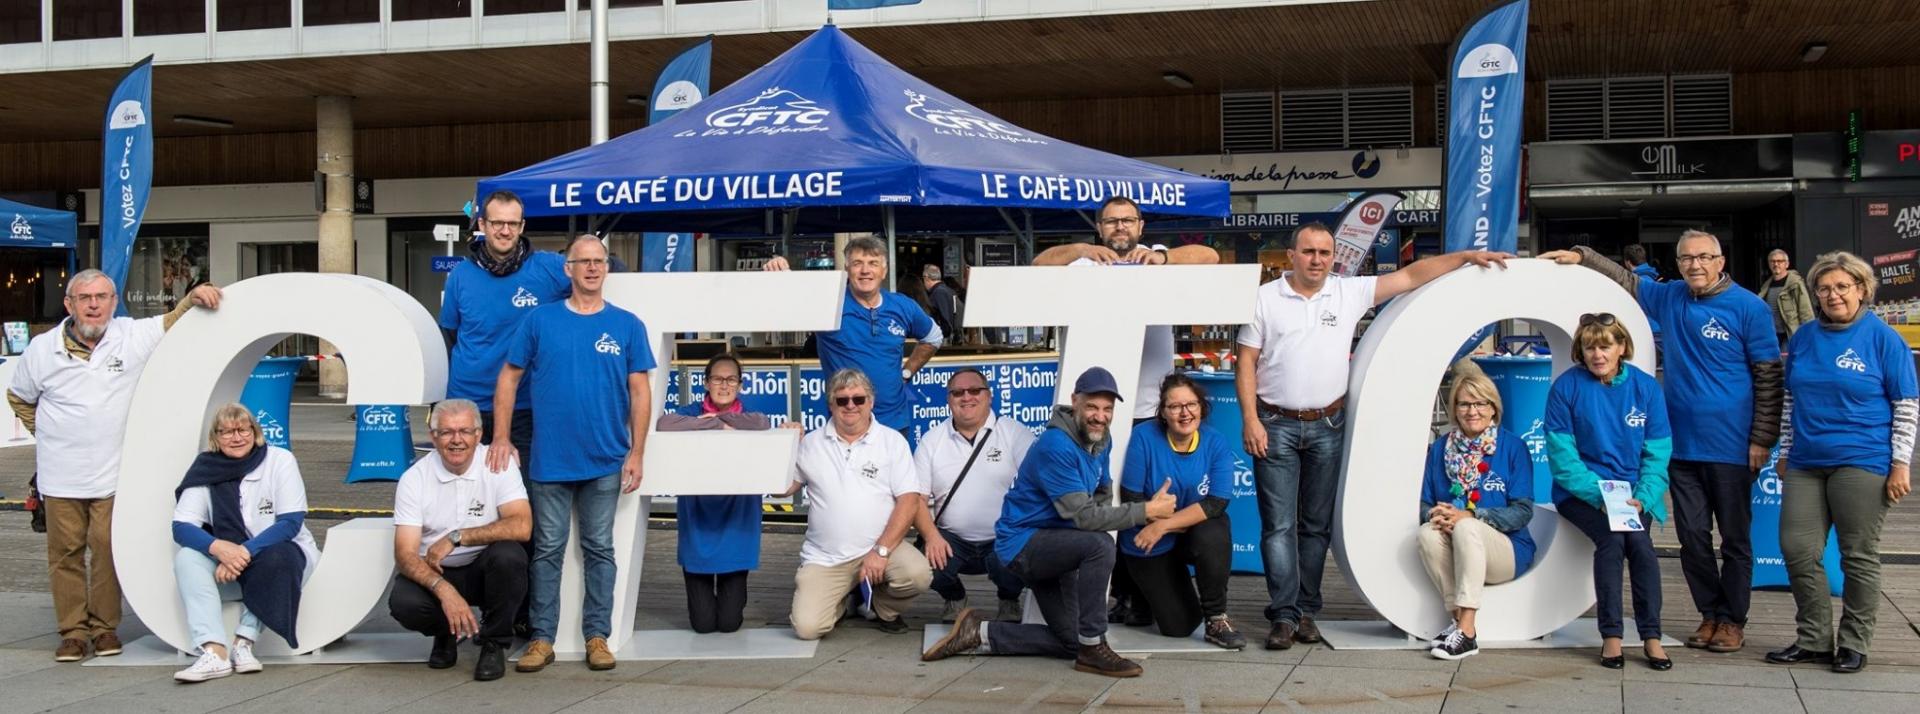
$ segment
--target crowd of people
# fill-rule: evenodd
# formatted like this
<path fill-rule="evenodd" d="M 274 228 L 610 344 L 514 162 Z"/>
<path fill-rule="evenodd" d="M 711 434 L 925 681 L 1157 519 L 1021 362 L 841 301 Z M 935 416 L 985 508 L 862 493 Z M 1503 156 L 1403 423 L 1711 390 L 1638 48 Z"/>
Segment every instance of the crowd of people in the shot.
<path fill-rule="evenodd" d="M 945 383 L 950 417 L 912 441 L 907 386 L 956 323 L 882 287 L 888 268 L 884 244 L 857 238 L 845 246 L 848 287 L 839 329 L 816 334 L 832 419 L 800 438 L 790 494 L 804 493 L 810 514 L 791 593 L 790 628 L 801 640 L 827 637 L 851 611 L 868 611 L 884 633 L 910 632 L 904 612 L 931 588 L 951 628 L 921 655 L 926 662 L 967 655 L 1035 655 L 1073 660 L 1078 671 L 1125 678 L 1143 671 L 1108 643 L 1110 619 L 1240 650 L 1248 641 L 1227 613 L 1232 479 L 1251 462 L 1258 507 L 1270 650 L 1321 641 L 1322 582 L 1343 455 L 1348 352 L 1365 313 L 1464 265 L 1501 269 L 1512 256 L 1482 250 L 1440 255 L 1375 278 L 1334 275 L 1332 233 L 1316 223 L 1293 233 L 1290 271 L 1258 289 L 1253 321 L 1239 331 L 1236 388 L 1244 430 L 1237 442 L 1206 424 L 1212 407 L 1201 383 L 1173 371 L 1171 328 L 1149 329 L 1137 384 L 1121 386 L 1104 367 L 1085 370 L 1039 434 L 996 410 L 995 384 L 978 370 L 960 369 Z M 1623 483 L 1640 524 L 1676 522 L 1683 572 L 1701 621 L 1686 645 L 1727 653 L 1743 649 L 1752 571 L 1749 488 L 1777 441 L 1785 490 L 1780 540 L 1797 608 L 1797 639 L 1767 661 L 1828 663 L 1842 673 L 1864 668 L 1878 601 L 1878 531 L 1888 508 L 1907 494 L 1920 392 L 1904 341 L 1869 311 L 1876 280 L 1857 256 L 1829 253 L 1801 281 L 1781 254 L 1758 294 L 1732 286 L 1717 237 L 1691 230 L 1677 244 L 1683 280 L 1664 283 L 1582 247 L 1540 257 L 1591 268 L 1618 282 L 1663 329 L 1664 379 L 1634 366 L 1635 341 L 1616 315 L 1584 315 L 1572 339 L 1575 367 L 1553 381 L 1545 418 L 1554 508 L 1536 507 L 1528 445 L 1499 426 L 1503 403 L 1492 382 L 1464 362 L 1445 396 L 1451 427 L 1430 446 L 1420 497 L 1417 553 L 1453 621 L 1431 644 L 1431 655 L 1452 660 L 1475 654 L 1484 589 L 1522 577 L 1540 556 L 1528 528 L 1535 518 L 1565 517 L 1592 541 L 1602 666 L 1623 667 L 1622 569 L 1630 571 L 1635 621 L 1649 667 L 1671 669 L 1662 643 L 1659 565 L 1646 530 L 1614 530 L 1602 490 Z M 499 192 L 482 201 L 472 256 L 449 275 L 440 321 L 450 353 L 448 392 L 428 418 L 433 447 L 396 485 L 392 619 L 430 639 L 429 667 L 454 667 L 463 637 L 478 643 L 475 679 L 500 679 L 516 636 L 530 641 L 512 668 L 535 673 L 553 663 L 567 545 L 576 535 L 584 581 L 580 625 L 590 669 L 610 669 L 616 504 L 640 485 L 649 430 L 767 430 L 785 419 L 744 410 L 739 359 L 723 353 L 704 364 L 702 397 L 656 421 L 648 372 L 656 367 L 646 325 L 602 295 L 610 261 L 603 242 L 581 235 L 559 254 L 531 250 L 518 197 Z M 168 328 L 193 306 L 218 310 L 221 290 L 202 284 L 166 316 L 117 319 L 114 281 L 87 269 L 66 285 L 67 321 L 34 339 L 7 391 L 9 405 L 36 435 L 61 662 L 118 654 L 119 596 L 109 530 L 126 412 L 142 367 Z M 300 470 L 291 452 L 267 445 L 253 414 L 235 403 L 213 413 L 204 451 L 181 478 L 174 515 L 175 573 L 198 659 L 175 678 L 190 683 L 263 669 L 254 649 L 264 626 L 295 646 L 302 585 L 318 560 Z M 731 633 L 743 628 L 748 576 L 761 565 L 759 496 L 690 496 L 679 499 L 678 554 L 693 631 Z M 1210 248 L 1146 245 L 1139 206 L 1117 197 L 1100 208 L 1097 243 L 1056 246 L 1035 257 L 1035 265 L 1207 264 L 1218 260 Z M 1829 528 L 1837 530 L 1847 593 L 1836 633 L 1820 560 Z M 961 575 L 985 575 L 996 591 L 992 612 L 972 607 Z M 1130 404 L 1133 435 L 1125 454 L 1112 454 L 1114 422 Z M 237 628 L 221 616 L 226 601 L 241 602 Z"/>

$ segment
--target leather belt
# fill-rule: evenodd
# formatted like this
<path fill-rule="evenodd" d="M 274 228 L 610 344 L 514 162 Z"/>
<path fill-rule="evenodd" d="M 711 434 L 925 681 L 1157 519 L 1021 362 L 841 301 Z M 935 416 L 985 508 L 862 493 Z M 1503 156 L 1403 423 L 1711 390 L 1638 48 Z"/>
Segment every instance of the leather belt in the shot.
<path fill-rule="evenodd" d="M 1335 415 L 1344 407 L 1345 397 L 1343 396 L 1322 408 L 1298 410 L 1281 408 L 1264 402 L 1259 402 L 1258 409 L 1260 413 L 1276 415 L 1297 421 L 1307 422 L 1329 417 Z"/>

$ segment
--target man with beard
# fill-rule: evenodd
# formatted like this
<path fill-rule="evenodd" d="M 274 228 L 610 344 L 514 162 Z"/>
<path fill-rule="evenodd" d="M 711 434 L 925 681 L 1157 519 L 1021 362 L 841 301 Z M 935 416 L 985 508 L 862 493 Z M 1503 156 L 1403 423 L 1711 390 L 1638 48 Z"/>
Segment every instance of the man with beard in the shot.
<path fill-rule="evenodd" d="M 61 641 L 54 656 L 57 662 L 72 662 L 85 658 L 89 645 L 97 656 L 119 655 L 122 647 L 116 631 L 121 618 L 121 596 L 111 553 L 111 522 L 127 418 L 133 392 L 146 363 L 166 331 L 195 304 L 217 310 L 222 292 L 211 284 L 197 286 L 166 315 L 141 319 L 114 316 L 118 292 L 112 279 L 99 270 L 89 269 L 78 272 L 68 283 L 64 303 L 70 318 L 32 339 L 8 388 L 7 400 L 15 415 L 35 434 L 38 483 L 47 520 L 47 550 L 51 586 Z"/>
<path fill-rule="evenodd" d="M 1114 677 L 1135 677 L 1143 673 L 1140 665 L 1115 653 L 1106 642 L 1106 590 L 1115 560 L 1115 545 L 1107 532 L 1172 517 L 1178 501 L 1163 483 L 1149 500 L 1111 506 L 1110 429 L 1116 401 L 1123 401 L 1111 372 L 1094 366 L 1077 378 L 1071 406 L 1057 406 L 1048 427 L 1029 450 L 1006 497 L 995 530 L 995 553 L 1032 591 L 1046 625 L 990 621 L 972 608 L 960 611 L 950 632 L 922 654 L 925 662 L 961 655 L 1040 655 L 1075 659 L 1075 670 Z"/>
<path fill-rule="evenodd" d="M 1663 385 L 1670 412 L 1673 441 L 1669 478 L 1683 571 L 1701 621 L 1685 646 L 1724 653 L 1742 650 L 1750 602 L 1752 572 L 1750 488 L 1778 438 L 1784 401 L 1783 366 L 1772 313 L 1758 295 L 1736 287 L 1724 272 L 1725 257 L 1716 235 L 1687 229 L 1675 246 L 1683 281 L 1660 283 L 1623 269 L 1586 247 L 1543 253 L 1540 258 L 1588 267 L 1614 280 L 1634 296 L 1649 318 L 1668 328 L 1661 345 L 1665 352 Z M 1720 539 L 1719 562 L 1716 567 L 1712 532 L 1717 521 Z"/>
<path fill-rule="evenodd" d="M 494 432 L 494 389 L 512 336 L 523 318 L 538 306 L 558 302 L 568 295 L 571 287 L 563 269 L 563 258 L 558 253 L 535 251 L 525 237 L 522 200 L 511 191 L 495 191 L 484 199 L 478 223 L 486 237 L 469 242 L 470 259 L 457 264 L 446 278 L 439 323 L 449 347 L 447 398 L 475 401 L 481 413 L 481 443 L 492 444 Z M 523 388 L 517 392 L 510 440 L 520 455 L 523 482 L 530 477 L 534 421 L 529 414 L 533 390 Z"/>

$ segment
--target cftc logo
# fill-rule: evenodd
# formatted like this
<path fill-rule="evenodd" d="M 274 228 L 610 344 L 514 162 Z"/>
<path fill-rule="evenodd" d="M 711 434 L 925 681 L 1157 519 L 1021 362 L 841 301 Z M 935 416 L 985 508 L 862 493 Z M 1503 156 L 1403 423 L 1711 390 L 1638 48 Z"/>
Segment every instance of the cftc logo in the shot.
<path fill-rule="evenodd" d="M 22 214 L 16 214 L 13 219 L 10 226 L 10 238 L 17 240 L 33 240 L 33 234 L 31 225 Z"/>

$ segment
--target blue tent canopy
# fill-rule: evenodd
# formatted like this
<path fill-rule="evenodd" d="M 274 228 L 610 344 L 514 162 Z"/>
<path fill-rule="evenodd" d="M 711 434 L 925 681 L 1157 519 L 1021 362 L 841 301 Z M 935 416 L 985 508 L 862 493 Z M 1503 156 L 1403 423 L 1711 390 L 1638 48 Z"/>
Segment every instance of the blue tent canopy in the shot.
<path fill-rule="evenodd" d="M 873 230 L 891 216 L 903 232 L 984 224 L 1005 226 L 1013 217 L 993 209 L 1092 210 L 1113 194 L 1129 196 L 1151 215 L 1222 216 L 1229 214 L 1228 183 L 1067 143 L 1012 125 L 906 73 L 829 25 L 749 75 L 657 125 L 481 182 L 480 195 L 505 188 L 523 198 L 526 215 L 626 214 L 621 225 L 730 233 L 780 231 L 769 210 L 806 208 L 797 215 L 800 230 Z"/>
<path fill-rule="evenodd" d="M 52 248 L 72 250 L 77 242 L 77 220 L 74 213 L 44 208 L 0 199 L 0 223 L 5 225 L 4 230 L 0 230 L 0 247 Z"/>

